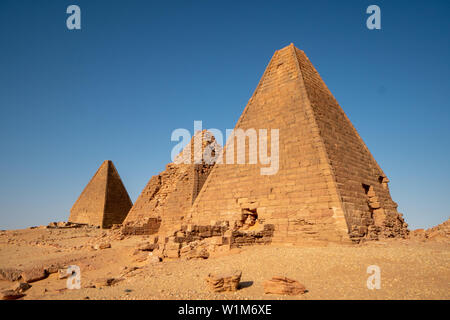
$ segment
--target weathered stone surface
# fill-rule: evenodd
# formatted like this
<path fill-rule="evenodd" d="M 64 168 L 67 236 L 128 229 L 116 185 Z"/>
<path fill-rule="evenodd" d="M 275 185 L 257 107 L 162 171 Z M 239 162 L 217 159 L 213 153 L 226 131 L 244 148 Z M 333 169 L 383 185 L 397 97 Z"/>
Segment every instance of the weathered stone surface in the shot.
<path fill-rule="evenodd" d="M 51 274 L 58 273 L 60 268 L 58 265 L 49 265 L 51 266 L 47 266 L 45 269 L 48 274 Z"/>
<path fill-rule="evenodd" d="M 20 279 L 23 271 L 18 269 L 12 268 L 0 268 L 0 278 L 1 280 L 16 281 Z"/>
<path fill-rule="evenodd" d="M 264 292 L 267 294 L 288 295 L 299 295 L 305 293 L 306 289 L 302 284 L 295 280 L 280 276 L 275 276 L 270 280 L 263 283 L 264 288 Z"/>
<path fill-rule="evenodd" d="M 124 222 L 123 231 L 126 234 L 153 234 L 159 232 L 163 232 L 173 228 L 174 225 L 181 223 L 201 189 L 209 174 L 214 164 L 206 162 L 201 157 L 206 148 L 211 148 L 219 153 L 221 148 L 210 133 L 205 130 L 197 132 L 190 142 L 175 160 L 167 165 L 165 170 L 158 175 L 152 177 L 137 200 Z M 200 142 L 200 147 L 193 152 L 196 136 Z M 200 162 L 194 164 L 194 160 L 200 156 Z"/>
<path fill-rule="evenodd" d="M 33 268 L 27 269 L 22 272 L 21 276 L 23 280 L 24 281 L 28 283 L 29 283 L 41 280 L 46 278 L 48 275 L 44 267 L 34 267 Z"/>
<path fill-rule="evenodd" d="M 104 249 L 111 248 L 111 244 L 108 242 L 105 242 L 101 243 L 95 246 L 96 249 L 100 249 L 100 250 Z"/>
<path fill-rule="evenodd" d="M 60 229 L 75 228 L 79 228 L 83 226 L 84 224 L 75 223 L 69 222 L 52 222 L 48 224 L 46 228 L 53 229 Z"/>
<path fill-rule="evenodd" d="M 391 198 L 388 186 L 388 179 L 304 52 L 291 45 L 275 52 L 257 87 L 235 127 L 235 131 L 262 128 L 266 129 L 269 139 L 271 130 L 279 130 L 279 165 L 275 174 L 261 174 L 269 166 L 260 163 L 250 164 L 248 160 L 253 153 L 246 147 L 231 139 L 224 148 L 223 159 L 227 159 L 228 153 L 235 158 L 237 150 L 245 150 L 246 164 L 216 163 L 190 211 L 190 224 L 207 225 L 212 220 L 224 220 L 241 222 L 240 231 L 250 229 L 258 220 L 275 226 L 271 243 L 302 243 L 311 241 L 330 242 L 345 242 L 392 237 L 404 237 L 408 234 L 407 225 L 397 210 L 397 205 Z M 384 209 L 384 216 L 378 215 L 375 220 L 378 226 L 374 225 L 374 210 Z"/>
<path fill-rule="evenodd" d="M 58 279 L 64 279 L 68 278 L 71 274 L 68 272 L 68 268 L 62 268 L 58 270 Z"/>
<path fill-rule="evenodd" d="M 154 251 L 154 250 L 159 248 L 159 247 L 158 243 L 153 243 L 147 242 L 139 245 L 138 250 L 143 251 Z"/>
<path fill-rule="evenodd" d="M 97 288 L 108 286 L 111 286 L 117 283 L 123 279 L 117 279 L 112 277 L 108 277 L 106 278 L 101 278 L 94 281 L 94 286 Z"/>
<path fill-rule="evenodd" d="M 411 238 L 426 241 L 438 241 L 445 242 L 450 241 L 450 219 L 449 219 L 444 222 L 434 227 L 430 228 L 426 230 L 422 229 L 417 229 L 411 232 Z"/>
<path fill-rule="evenodd" d="M 25 294 L 17 291 L 15 290 L 5 290 L 4 292 L 3 290 L 1 294 L 2 300 L 16 300 L 21 298 L 25 296 Z"/>
<path fill-rule="evenodd" d="M 149 254 L 148 259 L 148 263 L 157 263 L 161 262 L 161 258 L 157 255 L 151 254 Z"/>
<path fill-rule="evenodd" d="M 188 260 L 193 259 L 205 259 L 209 258 L 210 255 L 206 246 L 208 244 L 195 241 L 197 242 L 193 242 L 186 245 L 180 249 L 180 257 L 184 258 Z"/>
<path fill-rule="evenodd" d="M 30 287 L 31 289 L 31 285 L 25 282 L 18 281 L 20 282 L 16 282 L 11 289 L 19 293 L 23 293 L 29 289 Z"/>
<path fill-rule="evenodd" d="M 214 291 L 212 292 L 237 291 L 238 288 L 242 273 L 241 271 L 235 271 L 229 274 L 209 274 L 206 280 L 209 290 Z"/>
<path fill-rule="evenodd" d="M 104 161 L 73 206 L 70 213 L 69 222 L 99 226 L 103 228 L 110 228 L 115 224 L 122 224 L 132 206 L 132 202 L 112 161 Z"/>
<path fill-rule="evenodd" d="M 145 251 L 159 250 L 158 257 L 172 259 L 182 256 L 206 256 L 206 251 L 182 249 L 178 245 L 214 238 L 213 246 L 234 248 L 248 245 L 278 243 L 301 244 L 307 242 L 358 242 L 383 238 L 406 237 L 409 233 L 407 225 L 390 195 L 388 179 L 304 52 L 291 45 L 275 52 L 258 85 L 235 127 L 235 133 L 241 132 L 248 133 L 249 129 L 267 129 L 268 148 L 272 148 L 272 139 L 277 140 L 278 159 L 275 172 L 264 174 L 270 165 L 260 161 L 250 165 L 248 160 L 258 152 L 249 149 L 246 137 L 228 140 L 228 145 L 222 150 L 211 133 L 205 130 L 196 132 L 190 143 L 163 172 L 151 178 L 127 216 L 121 229 L 122 235 L 158 235 L 159 239 L 148 245 Z M 104 191 L 103 184 L 92 181 L 102 181 L 109 171 L 100 170 L 80 197 L 88 199 L 76 211 L 81 215 L 93 216 L 90 212 L 99 212 L 88 195 Z M 236 150 L 244 151 L 245 164 L 226 163 L 229 155 L 236 156 Z M 210 149 L 214 161 L 209 162 L 201 156 Z M 263 133 L 259 131 L 256 138 L 260 140 Z M 225 161 L 216 164 L 217 157 Z M 267 154 L 277 151 L 268 149 Z M 270 135 L 278 132 L 277 138 Z M 117 222 L 110 222 L 118 228 Z"/>

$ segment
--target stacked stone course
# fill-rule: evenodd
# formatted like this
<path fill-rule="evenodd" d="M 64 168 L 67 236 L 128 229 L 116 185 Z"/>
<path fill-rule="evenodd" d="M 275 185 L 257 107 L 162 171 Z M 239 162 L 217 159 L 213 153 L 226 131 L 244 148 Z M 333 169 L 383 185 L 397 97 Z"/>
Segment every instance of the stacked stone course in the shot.
<path fill-rule="evenodd" d="M 132 206 L 132 202 L 112 161 L 106 159 L 102 164 L 81 194 L 73 206 L 70 213 L 69 222 L 99 226 L 103 228 L 111 228 L 113 224 L 121 224 L 124 220 Z"/>
<path fill-rule="evenodd" d="M 202 156 L 206 148 L 210 147 L 217 152 L 221 152 L 221 148 L 210 133 L 205 130 L 201 132 L 197 132 L 191 141 L 175 159 L 173 163 L 169 163 L 166 167 L 166 170 L 157 175 L 152 177 L 149 182 L 140 195 L 124 222 L 123 232 L 126 234 L 152 234 L 158 232 L 164 233 L 166 231 L 173 229 L 173 225 L 178 225 L 183 222 L 194 201 L 213 167 L 213 163 L 208 163 L 202 160 Z M 199 150 L 194 149 L 194 144 L 196 137 L 200 139 L 201 143 Z M 201 159 L 199 164 L 194 162 L 197 158 Z"/>
<path fill-rule="evenodd" d="M 258 244 L 296 244 L 362 241 L 393 237 L 407 237 L 409 230 L 389 192 L 388 179 L 304 52 L 291 45 L 275 52 L 234 129 L 265 129 L 269 132 L 267 145 L 272 146 L 270 130 L 279 130 L 279 168 L 275 175 L 262 175 L 261 170 L 266 164 L 249 164 L 249 144 L 235 148 L 245 152 L 246 164 L 217 163 L 205 161 L 202 157 L 207 148 L 212 147 L 216 156 L 221 155 L 226 159 L 230 141 L 222 150 L 208 131 L 197 132 L 191 142 L 163 172 L 151 178 L 123 223 L 122 232 L 126 234 L 158 234 L 162 258 L 176 258 L 184 254 L 193 255 L 194 244 L 210 238 L 219 245 L 231 247 Z M 117 224 L 119 214 L 104 214 L 102 218 L 89 212 L 102 210 L 97 198 L 103 191 L 101 184 L 95 183 L 82 193 L 93 210 L 80 209 L 80 204 L 74 204 L 78 222 L 87 221 L 105 225 Z M 106 212 L 113 212 L 115 202 L 107 199 L 125 198 L 117 182 L 107 187 L 105 208 Z M 120 212 L 127 208 L 124 200 L 117 203 Z M 196 137 L 201 139 L 201 147 L 198 151 L 194 146 Z M 99 170 L 97 180 L 105 180 L 105 172 Z M 204 256 L 199 249 L 195 255 Z"/>
<path fill-rule="evenodd" d="M 387 184 L 388 179 L 376 162 L 361 138 L 304 53 L 291 45 L 275 52 L 254 93 L 234 129 L 279 129 L 279 147 L 280 167 L 277 174 L 264 176 L 260 174 L 261 165 L 237 165 L 217 164 L 213 169 L 190 211 L 190 218 L 194 224 L 208 224 L 210 220 L 240 221 L 243 210 L 251 209 L 257 214 L 258 220 L 274 226 L 272 243 L 340 242 L 355 241 L 385 237 L 406 236 L 408 232 L 406 223 L 396 209 L 397 205 L 392 201 Z M 374 207 L 363 186 L 367 186 L 376 193 L 377 203 Z M 224 146 L 224 160 L 228 147 Z M 246 148 L 246 159 L 250 156 Z"/>

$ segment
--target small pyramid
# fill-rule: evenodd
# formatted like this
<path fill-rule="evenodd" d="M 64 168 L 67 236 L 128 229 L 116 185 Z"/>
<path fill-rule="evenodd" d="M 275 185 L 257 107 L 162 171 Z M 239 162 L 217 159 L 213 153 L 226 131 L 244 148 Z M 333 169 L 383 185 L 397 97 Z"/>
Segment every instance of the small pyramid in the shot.
<path fill-rule="evenodd" d="M 159 174 L 152 177 L 136 201 L 124 222 L 123 232 L 126 234 L 152 234 L 173 228 L 173 226 L 182 222 L 212 169 L 214 165 L 214 155 L 218 155 L 222 152 L 221 147 L 210 132 L 204 130 L 196 133 L 190 142 L 174 160 L 174 162 L 167 165 L 165 170 Z M 203 155 L 207 147 L 212 157 L 211 161 L 205 162 Z M 195 141 L 201 142 L 201 148 L 194 148 Z M 201 159 L 200 163 L 195 163 L 195 159 Z"/>
<path fill-rule="evenodd" d="M 279 130 L 279 170 L 274 175 L 261 175 L 260 169 L 267 166 L 262 164 L 216 164 L 191 208 L 189 223 L 208 226 L 212 221 L 227 220 L 240 222 L 250 209 L 259 222 L 274 225 L 273 243 L 340 242 L 358 242 L 364 239 L 377 239 L 381 237 L 403 237 L 408 233 L 407 225 L 397 210 L 397 205 L 391 198 L 388 186 L 388 179 L 304 52 L 291 45 L 275 52 L 257 87 L 237 123 L 234 129 L 256 129 Z M 230 142 L 224 148 L 224 160 Z M 245 152 L 248 160 L 248 147 Z"/>
<path fill-rule="evenodd" d="M 85 188 L 73 206 L 70 212 L 69 222 L 85 224 L 99 226 L 103 228 L 109 228 L 114 224 L 122 224 L 132 206 L 132 202 L 112 161 L 105 160 Z"/>

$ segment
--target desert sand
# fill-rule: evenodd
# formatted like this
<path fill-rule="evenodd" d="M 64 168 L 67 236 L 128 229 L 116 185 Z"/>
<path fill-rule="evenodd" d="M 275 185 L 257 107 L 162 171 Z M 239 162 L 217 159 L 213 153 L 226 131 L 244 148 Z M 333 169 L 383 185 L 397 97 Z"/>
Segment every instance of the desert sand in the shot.
<path fill-rule="evenodd" d="M 432 241 L 419 237 L 368 242 L 356 245 L 292 246 L 259 245 L 232 249 L 227 251 L 211 253 L 210 258 L 165 260 L 160 263 L 151 258 L 150 252 L 137 249 L 144 248 L 150 236 L 122 236 L 115 230 L 104 230 L 93 227 L 69 228 L 53 228 L 39 227 L 31 229 L 0 231 L 0 270 L 5 279 L 5 272 L 46 269 L 51 272 L 69 265 L 78 265 L 81 270 L 81 289 L 67 289 L 66 279 L 59 279 L 58 272 L 48 274 L 41 280 L 33 282 L 22 299 L 219 299 L 439 299 L 450 299 L 450 243 L 445 238 Z M 298 281 L 306 287 L 307 292 L 298 296 L 264 295 L 263 282 L 277 275 L 285 276 Z M 241 270 L 242 276 L 238 292 L 213 293 L 208 290 L 205 279 L 209 273 L 229 272 L 233 270 Z M 381 271 L 381 289 L 368 290 L 366 283 L 368 276 L 367 267 L 371 265 L 378 265 Z M 0 291 L 10 289 L 15 282 L 0 279 Z M 99 249 L 99 244 L 109 244 L 111 248 Z"/>

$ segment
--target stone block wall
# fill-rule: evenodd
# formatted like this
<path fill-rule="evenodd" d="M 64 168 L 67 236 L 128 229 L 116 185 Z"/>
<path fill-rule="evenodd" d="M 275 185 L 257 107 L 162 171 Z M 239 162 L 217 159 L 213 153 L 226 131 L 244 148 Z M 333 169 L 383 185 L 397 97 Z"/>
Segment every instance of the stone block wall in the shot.
<path fill-rule="evenodd" d="M 105 228 L 109 228 L 114 224 L 119 224 L 123 222 L 129 211 L 132 206 L 131 200 L 112 161 L 104 161 L 93 177 L 83 191 L 78 199 L 73 206 L 69 218 L 69 222 L 93 225 Z"/>
<path fill-rule="evenodd" d="M 384 237 L 405 236 L 409 231 L 390 196 L 385 176 L 339 105 L 326 87 L 319 75 L 303 52 L 290 45 L 274 54 L 258 86 L 235 127 L 241 129 L 279 129 L 279 169 L 277 175 L 260 175 L 261 164 L 216 164 L 189 212 L 191 221 L 197 224 L 207 224 L 212 220 L 240 221 L 244 210 L 254 210 L 261 224 L 274 225 L 273 242 L 286 243 L 327 242 L 331 241 L 344 242 L 351 240 L 358 242 L 363 239 L 376 239 L 380 236 Z M 247 162 L 249 158 L 248 144 L 244 146 Z M 369 196 L 365 190 L 365 184 L 375 195 Z M 224 147 L 224 160 L 229 145 Z"/>
<path fill-rule="evenodd" d="M 157 232 L 164 234 L 164 232 L 183 222 L 202 186 L 213 167 L 213 164 L 207 164 L 203 162 L 198 164 L 194 163 L 194 152 L 190 152 L 187 156 L 190 160 L 185 163 L 183 156 L 184 151 L 175 159 L 174 163 L 170 163 L 166 166 L 166 170 L 157 175 L 152 177 L 149 182 L 140 195 L 124 223 L 124 232 L 131 234 L 151 234 Z M 208 139 L 202 140 L 201 153 L 208 145 L 212 144 L 218 148 L 213 137 L 208 136 Z M 210 133 L 204 131 L 196 134 L 198 134 L 202 137 Z M 194 137 L 191 142 L 187 147 L 193 148 Z M 136 230 L 132 229 L 134 225 Z"/>
<path fill-rule="evenodd" d="M 389 191 L 387 177 L 376 162 L 372 155 L 352 124 L 327 87 L 303 51 L 295 49 L 303 80 L 319 131 L 336 181 L 336 185 L 344 206 L 350 237 L 356 241 L 361 238 L 368 238 L 403 236 L 407 236 L 407 229 L 402 216 L 397 213 L 397 204 L 392 201 Z M 379 218 L 375 225 L 374 213 L 378 214 Z M 381 216 L 384 216 L 384 221 L 381 221 Z"/>

